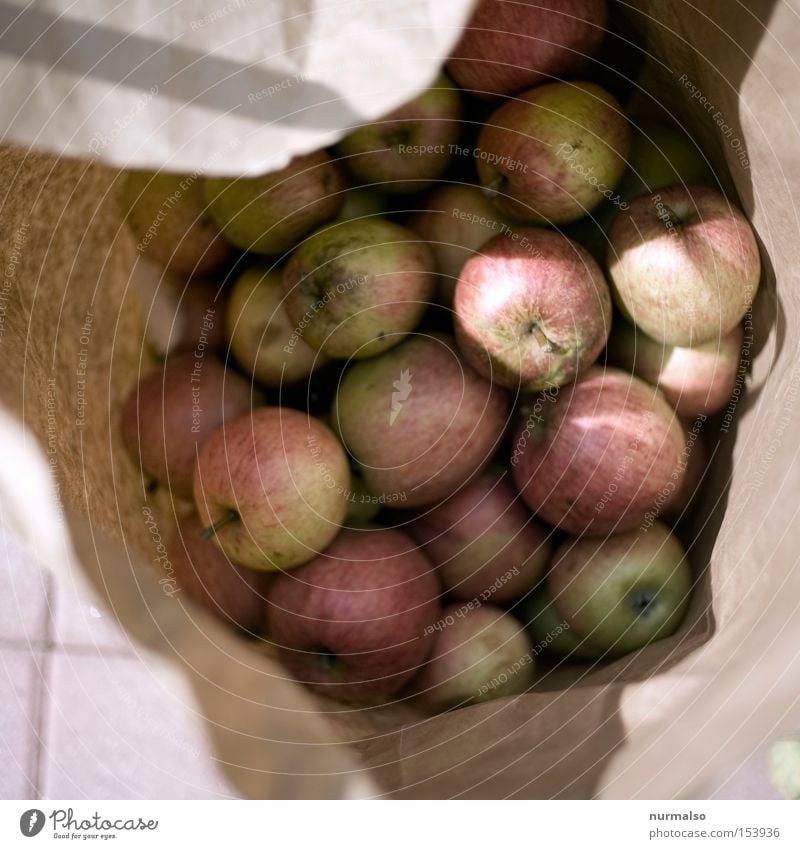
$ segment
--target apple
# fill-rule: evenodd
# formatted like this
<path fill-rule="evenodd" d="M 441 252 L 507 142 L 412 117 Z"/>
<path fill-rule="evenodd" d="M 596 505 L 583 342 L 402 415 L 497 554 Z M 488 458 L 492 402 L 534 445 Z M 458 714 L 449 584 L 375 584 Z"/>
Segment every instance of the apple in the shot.
<path fill-rule="evenodd" d="M 702 152 L 689 136 L 679 128 L 644 119 L 635 119 L 633 123 L 628 167 L 619 185 L 619 195 L 626 201 L 645 194 L 650 194 L 662 188 L 675 185 L 713 184 L 714 178 L 709 164 Z"/>
<path fill-rule="evenodd" d="M 590 255 L 581 247 L 558 233 L 538 228 L 524 228 L 512 234 L 495 237 L 464 266 L 456 287 L 454 304 L 456 340 L 467 361 L 482 375 L 505 387 L 528 392 L 567 384 L 593 364 L 605 346 L 611 327 L 612 309 L 610 293 L 602 272 Z"/>
<path fill-rule="evenodd" d="M 460 133 L 462 112 L 459 92 L 444 74 L 440 74 L 429 89 L 375 123 L 370 123 L 357 128 L 342 140 L 337 147 L 337 152 L 348 171 L 362 183 L 377 184 L 381 191 L 389 193 L 411 193 L 424 190 L 446 170 Z"/>
<path fill-rule="evenodd" d="M 379 216 L 385 213 L 387 209 L 386 199 L 378 192 L 358 187 L 346 190 L 343 203 L 336 220 L 343 221 Z"/>
<path fill-rule="evenodd" d="M 291 256 L 283 275 L 286 310 L 293 324 L 301 330 L 304 341 L 327 356 L 358 359 L 374 356 L 399 343 L 419 322 L 433 295 L 435 284 L 433 258 L 426 244 L 409 230 L 383 219 L 373 218 L 342 222 L 319 230 L 303 242 Z"/>
<path fill-rule="evenodd" d="M 344 199 L 345 181 L 339 168 L 323 150 L 306 155 L 295 157 L 285 168 L 253 178 L 206 178 L 204 182 L 205 196 L 211 213 L 228 241 L 240 249 L 261 254 L 277 256 L 286 253 L 309 232 L 336 217 Z"/>
<path fill-rule="evenodd" d="M 348 496 L 347 511 L 345 523 L 347 527 L 357 527 L 370 523 L 381 510 L 382 505 L 379 499 L 369 491 L 358 468 L 351 469 L 351 488 Z"/>
<path fill-rule="evenodd" d="M 601 655 L 586 646 L 584 639 L 577 636 L 566 620 L 556 611 L 546 586 L 541 586 L 513 608 L 512 612 L 524 623 L 535 649 L 575 661 L 596 659 Z"/>
<path fill-rule="evenodd" d="M 573 76 L 597 49 L 604 35 L 607 18 L 606 0 L 519 0 L 513 3 L 502 0 L 481 0 L 469 21 L 447 64 L 447 69 L 459 85 L 478 94 L 510 95 L 556 77 Z"/>
<path fill-rule="evenodd" d="M 333 541 L 345 517 L 350 480 L 348 461 L 340 444 L 330 429 L 317 420 L 291 408 L 263 407 L 225 424 L 214 432 L 200 449 L 194 475 L 194 497 L 196 508 L 206 528 L 205 536 L 213 536 L 224 553 L 237 565 L 265 571 L 288 570 L 309 560 Z"/>
<path fill-rule="evenodd" d="M 672 498 L 664 512 L 664 519 L 674 524 L 684 518 L 700 492 L 708 465 L 708 449 L 702 434 L 701 426 L 704 421 L 702 417 L 690 424 L 684 424 L 685 442 L 681 463 L 685 468 L 685 475 L 676 495 Z"/>
<path fill-rule="evenodd" d="M 268 593 L 267 619 L 269 636 L 289 670 L 299 680 L 332 697 L 345 700 L 364 700 L 388 697 L 411 678 L 430 653 L 433 642 L 433 629 L 440 616 L 439 585 L 430 563 L 409 538 L 397 530 L 377 529 L 344 530 L 324 553 L 293 572 L 277 576 Z"/>
<path fill-rule="evenodd" d="M 137 247 L 142 254 L 178 274 L 186 276 L 210 273 L 229 257 L 231 250 L 209 212 L 200 180 L 195 176 L 177 173 L 145 171 L 130 171 L 126 176 L 123 194 L 128 223 L 137 241 Z"/>
<path fill-rule="evenodd" d="M 213 542 L 202 538 L 203 525 L 196 514 L 190 514 L 179 522 L 169 550 L 169 560 L 178 588 L 194 601 L 228 624 L 250 632 L 259 632 L 264 620 L 264 604 L 268 578 L 267 574 L 235 566 Z"/>
<path fill-rule="evenodd" d="M 604 198 L 616 196 L 615 188 L 624 171 L 630 143 L 630 127 L 621 107 L 610 94 L 595 84 L 586 82 L 557 82 L 539 86 L 506 102 L 491 115 L 479 134 L 476 155 L 478 176 L 486 191 L 491 194 L 499 211 L 521 221 L 538 224 L 565 224 L 579 219 L 600 205 Z"/>
<path fill-rule="evenodd" d="M 416 336 L 377 358 L 357 363 L 345 372 L 335 397 L 331 418 L 332 426 L 338 431 L 349 453 L 359 464 L 367 487 L 388 506 L 411 508 L 431 504 L 449 496 L 489 463 L 504 434 L 510 405 L 506 392 L 478 375 L 461 360 L 450 337 L 435 335 Z"/>
<path fill-rule="evenodd" d="M 206 345 L 219 354 L 224 354 L 227 350 L 227 340 L 225 330 L 225 317 L 228 299 L 228 290 L 216 280 L 193 278 L 184 284 L 180 282 L 175 285 L 179 300 L 177 309 L 173 316 L 173 330 L 176 337 L 174 351 L 194 351 L 198 345 Z"/>
<path fill-rule="evenodd" d="M 686 187 L 677 186 L 663 189 L 652 195 L 635 198 L 617 217 L 611 229 L 607 258 L 614 296 L 623 313 L 648 335 L 662 344 L 684 347 L 701 345 L 721 338 L 732 331 L 750 308 L 759 285 L 760 259 L 754 232 L 744 215 L 717 190 L 700 186 Z"/>
<path fill-rule="evenodd" d="M 443 711 L 522 693 L 533 684 L 535 669 L 535 657 L 530 639 L 519 621 L 496 606 L 473 602 L 446 606 L 436 624 L 436 636 L 430 658 L 413 681 L 414 694 L 420 702 L 432 710 Z"/>
<path fill-rule="evenodd" d="M 305 343 L 299 331 L 288 316 L 285 308 L 281 272 L 254 265 L 240 275 L 231 292 L 225 319 L 231 354 L 259 382 L 269 387 L 277 387 L 306 378 L 327 359 Z"/>
<path fill-rule="evenodd" d="M 425 209 L 416 212 L 408 219 L 407 226 L 427 241 L 433 254 L 439 275 L 438 299 L 446 306 L 452 306 L 456 283 L 464 265 L 491 238 L 499 234 L 511 232 L 510 219 L 500 213 L 482 190 L 475 186 L 455 183 L 439 186 L 428 195 Z"/>
<path fill-rule="evenodd" d="M 170 355 L 163 366 L 146 375 L 125 401 L 121 417 L 123 439 L 132 456 L 139 462 L 144 472 L 179 496 L 189 498 L 192 493 L 192 483 L 197 451 L 213 431 L 225 421 L 240 415 L 264 399 L 241 375 L 227 370 L 211 352 L 198 348 L 195 353 Z"/>
<path fill-rule="evenodd" d="M 445 589 L 455 598 L 491 601 L 498 604 L 512 601 L 526 594 L 539 582 L 551 554 L 550 532 L 529 514 L 504 472 L 489 471 L 439 505 L 423 513 L 408 526 L 408 531 L 423 548 L 436 566 Z"/>
<path fill-rule="evenodd" d="M 593 367 L 573 386 L 561 390 L 553 402 L 518 426 L 511 461 L 514 481 L 526 504 L 543 520 L 575 535 L 587 532 L 599 534 L 629 530 L 639 524 L 658 501 L 665 506 L 681 486 L 685 472 L 681 462 L 685 439 L 681 422 L 658 390 L 636 377 L 616 369 Z"/>
<path fill-rule="evenodd" d="M 591 648 L 614 655 L 624 655 L 654 641 L 671 635 L 683 621 L 693 583 L 688 559 L 678 539 L 659 521 L 645 531 L 635 530 L 603 537 L 586 537 L 566 540 L 556 552 L 547 583 L 556 610 Z"/>
<path fill-rule="evenodd" d="M 585 247 L 600 264 L 605 263 L 610 228 L 619 211 L 626 209 L 630 200 L 642 194 L 649 194 L 661 188 L 676 184 L 692 185 L 698 183 L 713 185 L 713 174 L 702 153 L 690 138 L 677 128 L 637 118 L 632 127 L 631 143 L 627 167 L 615 193 L 599 205 L 591 215 L 570 224 L 562 232 Z"/>
<path fill-rule="evenodd" d="M 715 340 L 693 347 L 674 347 L 657 342 L 628 322 L 618 321 L 608 343 L 609 361 L 620 368 L 631 371 L 658 388 L 680 416 L 689 418 L 701 415 L 709 416 L 722 408 L 730 398 L 734 387 L 740 363 L 743 329 L 739 324 L 720 340 Z"/>
<path fill-rule="evenodd" d="M 130 281 L 137 294 L 141 314 L 145 317 L 144 335 L 148 348 L 159 360 L 171 353 L 193 351 L 199 344 L 219 352 L 225 351 L 227 347 L 223 323 L 227 294 L 226 289 L 218 283 L 209 279 L 194 277 L 188 280 L 181 278 L 140 254 L 131 270 Z"/>

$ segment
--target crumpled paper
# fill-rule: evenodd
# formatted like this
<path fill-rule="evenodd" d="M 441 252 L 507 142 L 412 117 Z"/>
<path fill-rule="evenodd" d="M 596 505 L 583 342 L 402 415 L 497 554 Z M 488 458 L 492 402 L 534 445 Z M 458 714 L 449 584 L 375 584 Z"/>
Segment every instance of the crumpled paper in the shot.
<path fill-rule="evenodd" d="M 283 167 L 293 155 L 304 154 L 337 141 L 352 126 L 379 116 L 409 100 L 432 81 L 467 18 L 474 0 L 379 0 L 266 0 L 187 0 L 173 4 L 134 0 L 110 5 L 106 0 L 28 2 L 24 0 L 1 0 L 0 5 L 0 74 L 3 80 L 0 118 L 7 140 L 64 155 L 95 158 L 114 166 L 173 170 L 186 173 L 253 175 Z"/>

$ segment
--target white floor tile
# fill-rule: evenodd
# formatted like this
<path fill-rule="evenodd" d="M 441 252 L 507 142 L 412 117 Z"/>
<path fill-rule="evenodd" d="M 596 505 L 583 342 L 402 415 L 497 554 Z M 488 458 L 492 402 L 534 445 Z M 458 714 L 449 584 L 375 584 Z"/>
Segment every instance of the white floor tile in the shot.
<path fill-rule="evenodd" d="M 66 583 L 54 580 L 53 585 L 51 606 L 53 617 L 52 638 L 55 645 L 73 648 L 122 651 L 127 652 L 131 651 L 130 640 L 105 608 L 100 608 L 78 595 L 74 589 Z"/>
<path fill-rule="evenodd" d="M 37 721 L 39 705 L 41 654 L 22 648 L 0 647 L 0 692 L 2 696 L 0 703 L 0 799 L 28 799 L 36 797 L 36 769 L 38 744 L 37 733 Z"/>
<path fill-rule="evenodd" d="M 55 651 L 52 657 L 52 694 L 48 705 L 43 773 L 44 798 L 164 798 L 168 799 L 229 797 L 234 795 L 214 762 L 198 721 L 192 721 L 188 713 L 158 687 L 143 664 L 137 658 L 118 656 L 96 657 Z"/>
<path fill-rule="evenodd" d="M 47 588 L 51 579 L 35 560 L 7 530 L 0 526 L 0 640 L 26 643 L 44 641 L 47 632 L 48 602 Z"/>

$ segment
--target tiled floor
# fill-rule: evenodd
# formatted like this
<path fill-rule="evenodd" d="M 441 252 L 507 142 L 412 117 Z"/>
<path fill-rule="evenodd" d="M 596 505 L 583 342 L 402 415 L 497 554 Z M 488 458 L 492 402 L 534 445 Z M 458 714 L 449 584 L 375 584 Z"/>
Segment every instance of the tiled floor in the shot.
<path fill-rule="evenodd" d="M 202 730 L 155 682 L 120 629 L 96 609 L 43 571 L 6 531 L 0 528 L 0 798 L 77 798 L 100 799 L 125 798 L 227 798 L 235 796 L 215 764 Z"/>

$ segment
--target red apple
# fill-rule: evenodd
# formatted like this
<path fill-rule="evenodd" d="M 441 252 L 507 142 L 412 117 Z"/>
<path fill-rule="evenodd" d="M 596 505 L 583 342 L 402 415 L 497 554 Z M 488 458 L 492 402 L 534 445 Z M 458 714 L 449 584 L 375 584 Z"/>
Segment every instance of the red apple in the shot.
<path fill-rule="evenodd" d="M 593 364 L 604 347 L 611 327 L 611 297 L 602 272 L 586 250 L 560 234 L 541 229 L 527 228 L 494 239 L 466 264 L 457 283 L 454 302 L 456 338 L 466 359 L 479 373 L 505 387 L 530 392 L 568 383 Z"/>
<path fill-rule="evenodd" d="M 436 637 L 430 659 L 415 679 L 413 685 L 419 700 L 433 710 L 448 710 L 524 692 L 533 684 L 535 669 L 535 657 L 532 644 L 522 624 L 513 617 L 495 606 L 469 602 L 447 606 L 436 626 Z"/>
<path fill-rule="evenodd" d="M 616 218 L 611 229 L 607 257 L 614 295 L 620 308 L 630 320 L 656 341 L 673 346 L 695 346 L 721 339 L 738 325 L 752 303 L 759 285 L 760 257 L 752 228 L 742 213 L 717 190 L 700 186 L 689 187 L 675 186 L 652 195 L 635 198 Z"/>
<path fill-rule="evenodd" d="M 684 446 L 683 428 L 677 416 L 658 390 L 620 370 L 594 367 L 576 385 L 562 390 L 541 417 L 545 423 L 522 421 L 518 429 L 511 460 L 515 482 L 527 505 L 542 519 L 572 534 L 620 532 L 636 527 L 665 493 L 664 507 L 680 488 L 685 471 L 680 461 Z"/>
<path fill-rule="evenodd" d="M 177 495 L 191 498 L 193 474 L 198 450 L 212 432 L 226 420 L 237 417 L 263 400 L 261 394 L 253 389 L 248 381 L 237 374 L 226 370 L 216 357 L 199 347 L 195 353 L 170 355 L 163 367 L 145 376 L 129 396 L 122 409 L 123 439 L 132 456 L 139 461 L 144 471 L 158 482 L 166 485 Z"/>
<path fill-rule="evenodd" d="M 209 212 L 200 179 L 195 175 L 164 172 L 132 171 L 127 174 L 123 199 L 127 206 L 127 220 L 137 241 L 137 247 L 142 254 L 174 272 L 184 276 L 206 274 L 214 270 L 231 254 L 231 250 Z"/>
<path fill-rule="evenodd" d="M 291 256 L 283 275 L 286 311 L 294 324 L 301 332 L 303 341 L 330 357 L 359 358 L 371 357 L 399 343 L 418 324 L 432 297 L 435 285 L 433 259 L 427 245 L 409 230 L 379 218 L 346 221 L 321 229 L 303 242 Z"/>
<path fill-rule="evenodd" d="M 437 188 L 428 195 L 426 208 L 413 214 L 408 220 L 408 227 L 427 241 L 434 256 L 440 277 L 438 299 L 446 306 L 452 305 L 457 280 L 465 263 L 493 236 L 511 232 L 510 220 L 497 210 L 489 198 L 477 186 L 461 184 L 446 184 Z"/>
<path fill-rule="evenodd" d="M 450 337 L 416 336 L 382 356 L 357 363 L 346 372 L 339 387 L 332 412 L 332 425 L 338 430 L 348 451 L 360 465 L 368 489 L 389 505 L 403 508 L 423 506 L 446 498 L 489 463 L 505 431 L 510 402 L 504 390 L 483 379 L 461 360 Z"/>
<path fill-rule="evenodd" d="M 408 530 L 438 568 L 440 577 L 446 589 L 456 598 L 506 603 L 523 596 L 538 583 L 549 560 L 551 547 L 549 531 L 529 514 L 503 472 L 489 471 L 443 503 L 422 514 L 410 524 Z"/>
<path fill-rule="evenodd" d="M 291 408 L 264 407 L 227 423 L 212 434 L 200 450 L 194 476 L 194 500 L 201 519 L 222 550 L 235 564 L 265 571 L 287 570 L 308 561 L 331 542 L 338 532 L 346 513 L 350 479 L 348 461 L 340 444 L 330 429 L 317 420 Z"/>
<path fill-rule="evenodd" d="M 430 563 L 407 536 L 392 529 L 344 530 L 328 550 L 297 570 L 277 577 L 269 590 L 267 616 L 270 639 L 277 645 L 282 659 L 295 677 L 334 698 L 360 700 L 389 696 L 410 679 L 428 656 L 433 640 L 433 627 L 440 617 L 439 586 Z"/>
<path fill-rule="evenodd" d="M 169 560 L 178 588 L 194 601 L 228 624 L 250 631 L 259 631 L 264 619 L 264 601 L 268 583 L 268 575 L 234 565 L 213 542 L 202 538 L 203 524 L 195 513 L 180 521 L 169 550 Z"/>
<path fill-rule="evenodd" d="M 600 653 L 623 655 L 673 633 L 682 621 L 692 589 L 692 576 L 686 555 L 679 541 L 663 524 L 657 522 L 645 531 L 638 529 L 601 538 L 593 537 L 566 540 L 555 554 L 547 585 L 556 610 L 569 624 L 575 635 L 584 638 L 584 646 Z"/>
<path fill-rule="evenodd" d="M 708 416 L 720 410 L 731 397 L 740 363 L 743 332 L 740 324 L 720 340 L 714 340 L 692 348 L 665 345 L 654 340 L 627 322 L 621 321 L 616 323 L 608 345 L 609 361 L 623 369 L 633 372 L 648 382 L 658 387 L 680 416 L 690 418 L 701 414 Z"/>
<path fill-rule="evenodd" d="M 664 520 L 675 523 L 686 517 L 687 513 L 700 492 L 708 465 L 708 449 L 704 440 L 701 428 L 705 419 L 701 417 L 692 423 L 684 423 L 685 442 L 681 462 L 686 471 L 682 482 L 676 494 L 670 501 L 663 513 Z"/>
<path fill-rule="evenodd" d="M 630 127 L 621 107 L 610 94 L 595 84 L 586 82 L 560 82 L 539 86 L 505 103 L 490 116 L 480 133 L 476 153 L 479 181 L 493 196 L 499 210 L 521 221 L 540 224 L 565 224 L 579 219 L 600 205 L 604 199 L 616 197 L 615 188 L 624 171 L 630 143 Z"/>
<path fill-rule="evenodd" d="M 556 77 L 573 76 L 597 49 L 604 35 L 607 17 L 606 0 L 481 0 L 468 23 L 447 64 L 448 71 L 463 88 L 479 93 L 509 95 Z"/>
<path fill-rule="evenodd" d="M 277 387 L 306 378 L 316 368 L 326 362 L 326 358 L 304 342 L 301 334 L 286 312 L 283 293 L 281 272 L 254 265 L 242 273 L 237 280 L 230 295 L 225 320 L 231 352 L 238 362 L 262 384 L 269 387 Z"/>
<path fill-rule="evenodd" d="M 338 166 L 322 150 L 311 154 L 295 157 L 285 168 L 253 178 L 205 178 L 205 194 L 211 213 L 228 241 L 240 249 L 261 254 L 277 256 L 286 253 L 309 232 L 337 216 L 344 199 L 345 181 Z"/>
<path fill-rule="evenodd" d="M 356 179 L 366 184 L 377 184 L 381 191 L 389 193 L 409 193 L 423 190 L 442 174 L 448 165 L 461 130 L 461 105 L 459 92 L 444 74 L 440 74 L 431 87 L 415 98 L 378 121 L 357 128 L 342 140 L 336 148 L 345 166 Z"/>

